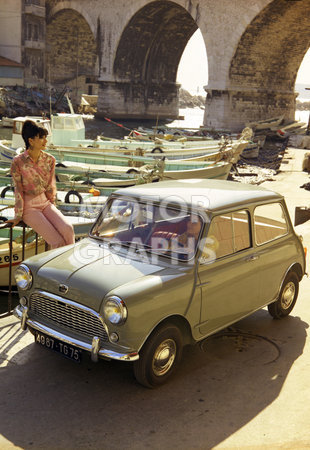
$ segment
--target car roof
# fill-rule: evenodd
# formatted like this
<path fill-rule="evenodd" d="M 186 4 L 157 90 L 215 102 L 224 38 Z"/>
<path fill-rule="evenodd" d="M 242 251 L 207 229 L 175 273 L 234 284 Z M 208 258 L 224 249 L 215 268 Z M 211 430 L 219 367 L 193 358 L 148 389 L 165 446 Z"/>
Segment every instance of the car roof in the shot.
<path fill-rule="evenodd" d="M 186 179 L 182 180 L 172 180 L 133 186 L 118 190 L 111 195 L 119 195 L 144 200 L 150 199 L 157 202 L 169 202 L 169 205 L 175 204 L 181 206 L 185 206 L 205 211 L 215 211 L 231 207 L 245 206 L 255 202 L 279 200 L 283 199 L 283 196 L 275 192 L 259 186 L 224 180 L 198 179 Z"/>

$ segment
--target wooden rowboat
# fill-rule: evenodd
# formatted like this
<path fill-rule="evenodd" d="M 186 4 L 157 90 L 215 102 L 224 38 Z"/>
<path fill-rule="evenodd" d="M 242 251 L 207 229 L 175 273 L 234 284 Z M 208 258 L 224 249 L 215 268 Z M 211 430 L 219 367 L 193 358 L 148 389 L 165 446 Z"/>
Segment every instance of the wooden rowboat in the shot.
<path fill-rule="evenodd" d="M 11 260 L 12 274 L 14 273 L 14 269 L 24 260 L 36 254 L 41 253 L 47 250 L 46 242 L 40 236 L 36 242 L 35 238 L 35 232 L 32 230 L 26 231 L 26 238 L 23 252 L 22 237 L 22 227 L 14 227 L 13 231 L 12 250 L 12 259 L 10 256 L 10 230 L 7 226 L 6 228 L 0 227 L 0 286 L 8 286 L 9 282 L 10 259 Z M 67 220 L 73 224 L 76 240 L 79 240 L 84 237 L 87 236 L 96 218 L 87 218 L 79 216 L 67 216 Z M 12 207 L 11 210 L 7 210 L 6 213 L 9 218 L 13 217 L 14 213 Z M 14 285 L 14 277 L 12 276 L 12 285 Z"/>
<path fill-rule="evenodd" d="M 9 282 L 10 258 L 10 251 L 9 244 L 10 240 L 9 236 L 10 230 L 9 228 L 0 228 L 0 286 L 8 286 Z M 12 261 L 11 265 L 12 274 L 14 273 L 14 269 L 22 262 L 23 258 L 22 233 L 22 228 L 17 226 L 13 236 L 12 247 Z M 45 241 L 41 238 L 36 242 L 34 239 L 34 232 L 31 238 L 29 234 L 24 250 L 24 259 L 28 258 L 38 253 L 41 253 L 45 251 Z M 14 285 L 14 278 L 12 275 L 12 285 Z M 28 240 L 32 239 L 32 241 Z"/>

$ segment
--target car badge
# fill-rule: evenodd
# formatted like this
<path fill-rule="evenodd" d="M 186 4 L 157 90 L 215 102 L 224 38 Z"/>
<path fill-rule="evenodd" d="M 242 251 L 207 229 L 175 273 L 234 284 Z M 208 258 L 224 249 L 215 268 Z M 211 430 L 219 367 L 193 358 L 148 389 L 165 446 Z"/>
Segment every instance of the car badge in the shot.
<path fill-rule="evenodd" d="M 68 286 L 64 285 L 65 284 L 60 284 L 59 287 L 59 292 L 64 293 L 64 294 L 68 292 Z"/>

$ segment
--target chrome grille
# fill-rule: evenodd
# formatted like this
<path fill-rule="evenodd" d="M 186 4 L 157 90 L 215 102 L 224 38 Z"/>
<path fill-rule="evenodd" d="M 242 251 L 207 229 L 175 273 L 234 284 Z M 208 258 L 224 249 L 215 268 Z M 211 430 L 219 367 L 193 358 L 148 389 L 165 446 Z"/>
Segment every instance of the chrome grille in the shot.
<path fill-rule="evenodd" d="M 75 332 L 91 339 L 95 336 L 99 337 L 100 341 L 107 342 L 108 340 L 108 336 L 102 323 L 95 313 L 90 309 L 72 305 L 72 302 L 55 296 L 49 296 L 45 293 L 33 293 L 30 298 L 30 312 L 35 314 L 37 316 L 47 319 L 63 329 Z"/>

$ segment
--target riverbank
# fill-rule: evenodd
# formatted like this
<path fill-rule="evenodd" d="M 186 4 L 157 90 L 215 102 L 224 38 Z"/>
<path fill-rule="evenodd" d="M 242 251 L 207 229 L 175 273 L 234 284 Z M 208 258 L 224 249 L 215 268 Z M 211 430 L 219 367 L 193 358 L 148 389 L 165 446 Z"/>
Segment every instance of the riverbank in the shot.
<path fill-rule="evenodd" d="M 28 88 L 21 86 L 7 86 L 5 87 L 0 87 L 0 116 L 12 117 L 30 115 L 44 115 L 49 116 L 51 111 L 56 112 L 70 112 L 68 102 L 65 95 L 67 91 L 66 89 L 60 90 L 53 89 L 51 92 L 47 89 L 39 88 Z M 184 89 L 180 88 L 179 95 L 179 108 L 199 108 L 204 109 L 205 105 L 205 96 L 196 95 L 192 95 Z M 75 110 L 82 113 L 85 108 L 81 99 L 81 105 L 75 105 Z M 96 114 L 96 101 L 91 110 L 92 114 Z"/>
<path fill-rule="evenodd" d="M 12 117 L 30 115 L 44 115 L 49 116 L 51 111 L 54 113 L 61 112 L 70 112 L 68 102 L 65 96 L 66 90 L 59 90 L 53 89 L 51 93 L 48 89 L 31 88 L 27 88 L 20 86 L 10 86 L 6 87 L 0 87 L 0 118 L 3 116 Z M 185 120 L 175 120 L 172 125 L 169 120 L 165 123 L 168 125 L 184 127 L 194 127 L 198 128 L 203 125 L 203 121 L 205 106 L 205 96 L 191 94 L 186 90 L 180 87 L 179 96 L 179 113 L 181 117 L 185 116 Z M 309 115 L 310 103 L 308 99 L 297 99 L 296 104 L 296 119 L 300 121 L 299 116 L 302 115 L 308 119 Z M 105 131 L 110 131 L 112 134 L 105 133 L 113 137 L 121 137 L 126 133 L 126 129 L 122 134 L 121 130 L 103 120 L 99 120 L 96 124 Z M 122 124 L 128 125 L 128 128 L 135 128 L 142 124 L 144 120 L 134 121 L 121 120 Z M 91 131 L 96 128 L 91 122 L 89 128 L 89 137 L 92 138 Z M 147 121 L 148 126 L 156 126 L 156 120 L 152 121 Z M 82 111 L 83 107 L 80 104 L 74 107 L 76 111 Z M 96 130 L 97 134 L 100 134 L 101 130 Z"/>

